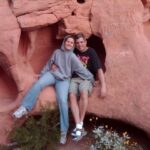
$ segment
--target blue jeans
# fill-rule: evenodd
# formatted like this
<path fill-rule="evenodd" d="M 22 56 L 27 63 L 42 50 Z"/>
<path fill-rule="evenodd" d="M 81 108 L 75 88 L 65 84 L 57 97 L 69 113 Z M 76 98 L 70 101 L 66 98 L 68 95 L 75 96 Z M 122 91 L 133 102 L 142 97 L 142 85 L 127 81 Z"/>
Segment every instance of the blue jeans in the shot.
<path fill-rule="evenodd" d="M 23 99 L 22 104 L 22 105 L 30 111 L 32 110 L 32 109 L 35 105 L 38 97 L 42 89 L 46 87 L 47 86 L 51 85 L 55 85 L 56 95 L 59 108 L 60 114 L 60 124 L 61 132 L 67 132 L 68 130 L 69 125 L 68 108 L 68 94 L 70 81 L 69 79 L 65 80 L 57 80 L 50 72 L 46 72 L 32 87 L 28 92 Z"/>

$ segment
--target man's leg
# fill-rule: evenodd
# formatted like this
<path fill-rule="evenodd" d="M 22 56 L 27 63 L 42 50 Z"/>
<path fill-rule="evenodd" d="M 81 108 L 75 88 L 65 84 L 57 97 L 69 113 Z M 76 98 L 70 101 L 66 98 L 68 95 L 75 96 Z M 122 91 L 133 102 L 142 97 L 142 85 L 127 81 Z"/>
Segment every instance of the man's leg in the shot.
<path fill-rule="evenodd" d="M 62 81 L 56 81 L 56 82 L 55 86 L 57 99 L 60 113 L 60 123 L 61 133 L 60 142 L 61 144 L 65 144 L 66 142 L 66 138 L 69 126 L 68 108 L 68 94 L 69 90 L 70 80 L 66 80 Z"/>
<path fill-rule="evenodd" d="M 76 124 L 76 126 L 72 133 L 70 134 L 73 136 L 73 140 L 77 141 L 81 139 L 82 139 L 82 138 L 85 134 L 84 135 L 85 131 L 83 134 L 83 123 L 81 123 L 80 111 L 79 104 L 77 99 L 77 95 L 80 88 L 80 84 L 81 86 L 83 81 L 84 82 L 85 81 L 80 78 L 75 78 L 77 79 L 72 79 L 72 81 L 70 85 L 70 98 L 71 110 L 73 114 L 74 119 Z"/>
<path fill-rule="evenodd" d="M 91 95 L 92 89 L 93 87 L 91 82 L 87 80 L 83 80 L 83 83 L 82 81 L 79 87 L 80 95 L 79 107 L 80 117 L 80 121 L 83 123 L 87 109 L 88 105 L 88 100 L 90 93 Z"/>
<path fill-rule="evenodd" d="M 76 93 L 71 92 L 69 95 L 70 103 L 71 111 L 73 115 L 73 117 L 75 121 L 76 124 L 80 123 L 80 119 L 79 108 L 77 100 L 77 96 Z"/>
<path fill-rule="evenodd" d="M 69 94 L 70 92 L 69 96 L 70 100 L 70 105 L 73 116 L 76 126 L 73 130 L 73 133 L 72 131 L 71 135 L 75 135 L 76 129 L 79 128 L 81 129 L 82 128 L 80 124 L 80 117 L 79 110 L 79 106 L 77 98 L 78 93 L 79 89 L 79 85 L 81 80 L 80 78 L 72 78 L 70 85 Z"/>
<path fill-rule="evenodd" d="M 91 89 L 92 85 L 90 81 L 84 80 L 81 79 L 79 86 L 80 97 L 79 106 L 79 115 L 80 121 L 79 125 L 77 129 L 74 137 L 73 140 L 78 141 L 82 139 L 82 137 L 86 135 L 88 133 L 84 130 L 83 125 L 83 123 L 84 119 L 88 104 L 88 96 L 90 91 L 91 93 Z"/>
<path fill-rule="evenodd" d="M 80 94 L 79 108 L 80 116 L 80 123 L 84 124 L 83 123 L 86 112 L 88 104 L 88 91 L 82 91 Z"/>
<path fill-rule="evenodd" d="M 82 91 L 80 94 L 79 106 L 77 103 L 78 113 L 80 115 L 76 115 L 76 114 L 74 115 L 79 117 L 79 122 L 76 123 L 76 129 L 74 134 L 71 135 L 75 136 L 73 138 L 74 141 L 78 141 L 82 139 L 87 133 L 84 129 L 83 126 L 83 122 L 87 108 L 88 104 L 88 91 Z"/>

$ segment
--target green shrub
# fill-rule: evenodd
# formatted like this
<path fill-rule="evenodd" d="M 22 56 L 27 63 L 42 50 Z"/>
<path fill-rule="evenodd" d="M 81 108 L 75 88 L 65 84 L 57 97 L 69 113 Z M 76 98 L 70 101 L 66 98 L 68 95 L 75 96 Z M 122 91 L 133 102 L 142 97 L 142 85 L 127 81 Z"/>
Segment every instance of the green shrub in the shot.
<path fill-rule="evenodd" d="M 59 128 L 59 115 L 58 110 L 45 110 L 47 111 L 43 111 L 41 116 L 37 116 L 33 117 L 34 116 L 29 117 L 25 123 L 21 126 L 18 128 L 14 128 L 14 129 L 11 134 L 11 138 L 13 142 L 14 141 L 18 143 L 22 150 L 32 150 L 30 149 L 37 150 L 44 150 L 48 149 L 52 150 L 55 149 L 55 146 L 58 140 Z"/>

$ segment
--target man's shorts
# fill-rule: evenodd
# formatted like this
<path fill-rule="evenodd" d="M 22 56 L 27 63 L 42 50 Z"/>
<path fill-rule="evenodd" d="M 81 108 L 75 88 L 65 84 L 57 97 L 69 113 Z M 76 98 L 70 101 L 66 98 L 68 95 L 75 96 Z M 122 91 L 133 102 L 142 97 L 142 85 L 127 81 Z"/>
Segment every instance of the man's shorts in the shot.
<path fill-rule="evenodd" d="M 88 91 L 88 94 L 91 95 L 93 87 L 92 83 L 90 82 L 92 81 L 82 79 L 79 77 L 75 78 L 72 78 L 70 84 L 69 93 L 74 93 L 78 95 L 79 96 L 82 91 Z"/>

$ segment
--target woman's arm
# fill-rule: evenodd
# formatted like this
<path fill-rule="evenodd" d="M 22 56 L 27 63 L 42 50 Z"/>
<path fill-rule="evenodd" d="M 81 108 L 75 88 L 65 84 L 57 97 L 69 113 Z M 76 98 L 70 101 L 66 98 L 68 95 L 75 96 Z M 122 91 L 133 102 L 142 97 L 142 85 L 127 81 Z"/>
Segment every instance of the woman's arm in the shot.
<path fill-rule="evenodd" d="M 71 67 L 72 73 L 74 72 L 80 77 L 83 79 L 91 80 L 93 83 L 94 79 L 94 78 L 91 72 L 86 69 L 78 58 L 75 54 L 73 54 L 71 63 Z"/>

